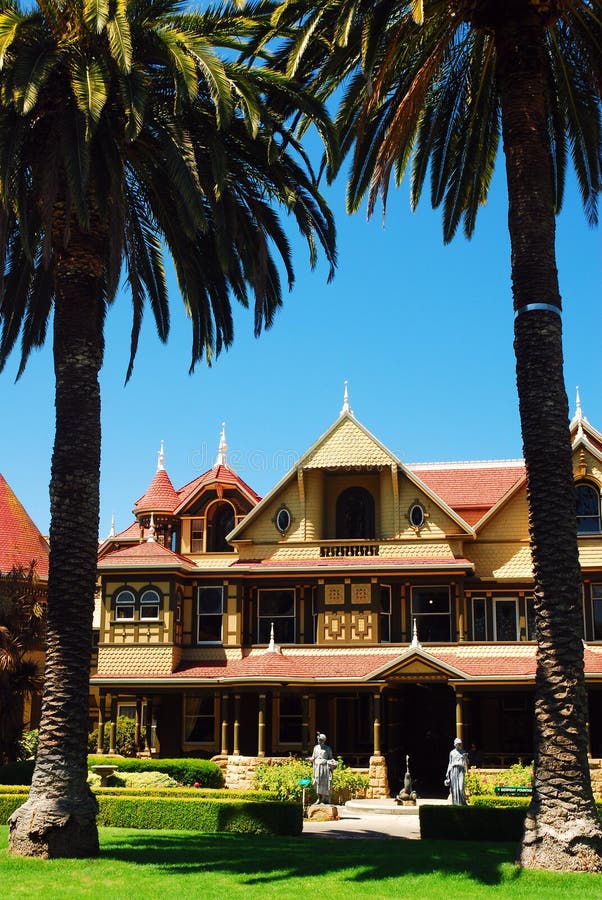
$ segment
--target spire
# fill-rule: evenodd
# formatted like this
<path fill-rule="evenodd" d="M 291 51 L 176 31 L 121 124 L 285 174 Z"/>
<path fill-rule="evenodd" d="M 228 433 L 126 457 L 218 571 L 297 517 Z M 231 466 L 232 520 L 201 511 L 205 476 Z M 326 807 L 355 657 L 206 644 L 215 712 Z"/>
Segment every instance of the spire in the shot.
<path fill-rule="evenodd" d="M 222 428 L 220 434 L 218 454 L 217 456 L 215 466 L 227 466 L 227 446 L 225 432 L 225 422 L 222 422 Z"/>
<path fill-rule="evenodd" d="M 154 517 L 154 513 L 151 512 L 150 522 L 148 535 L 147 542 L 155 542 L 155 533 Z"/>
<path fill-rule="evenodd" d="M 160 449 L 158 452 L 158 457 L 157 472 L 165 469 L 165 459 L 164 446 L 164 442 L 162 439 L 160 445 Z"/>
<path fill-rule="evenodd" d="M 576 389 L 576 416 L 579 420 L 583 418 L 582 408 L 580 396 L 579 386 L 577 384 Z"/>
<path fill-rule="evenodd" d="M 417 649 L 421 649 L 421 645 L 418 639 L 417 621 L 415 617 L 413 620 L 413 630 L 412 641 L 410 647 Z"/>
<path fill-rule="evenodd" d="M 270 641 L 268 647 L 265 652 L 268 653 L 276 653 L 280 654 L 281 652 L 280 647 L 275 644 L 274 624 L 275 623 L 271 622 L 270 635 Z"/>
<path fill-rule="evenodd" d="M 348 414 L 353 415 L 353 411 L 350 407 L 349 401 L 348 382 L 349 381 L 345 380 L 344 385 L 344 398 L 343 405 L 341 410 L 340 415 Z"/>
<path fill-rule="evenodd" d="M 589 424 L 587 419 L 583 413 L 580 395 L 579 386 L 576 386 L 576 409 L 575 414 L 572 419 L 570 425 L 571 430 L 575 428 L 577 429 L 577 438 L 583 438 L 583 427 L 585 424 Z"/>
<path fill-rule="evenodd" d="M 116 533 L 115 522 L 115 515 L 113 511 L 111 518 L 111 528 L 108 536 L 109 538 L 114 537 Z"/>

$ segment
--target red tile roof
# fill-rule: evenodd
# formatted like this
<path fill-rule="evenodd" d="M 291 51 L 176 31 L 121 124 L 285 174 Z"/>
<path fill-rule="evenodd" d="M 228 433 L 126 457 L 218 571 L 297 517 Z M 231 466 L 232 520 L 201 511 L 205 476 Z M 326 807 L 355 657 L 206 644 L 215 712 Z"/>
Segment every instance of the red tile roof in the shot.
<path fill-rule="evenodd" d="M 424 464 L 407 466 L 412 473 L 419 477 L 423 482 L 471 525 L 477 521 L 516 485 L 525 473 L 524 462 L 510 462 L 470 464 Z"/>
<path fill-rule="evenodd" d="M 470 680 L 494 680 L 498 678 L 521 678 L 533 681 L 535 673 L 535 646 L 531 644 L 488 645 L 452 645 L 423 647 L 416 652 L 409 647 L 373 647 L 361 652 L 323 648 L 323 652 L 303 652 L 286 648 L 280 653 L 252 650 L 240 659 L 220 659 L 201 662 L 183 661 L 178 670 L 166 676 L 100 672 L 97 677 L 122 679 L 157 678 L 177 681 L 191 679 L 225 681 L 273 679 L 326 681 L 339 680 L 353 681 L 386 678 L 388 671 L 399 669 L 402 673 L 404 663 L 421 659 L 427 668 L 431 665 L 435 670 L 438 663 L 458 671 L 458 679 L 464 675 Z M 602 647 L 595 650 L 585 648 L 585 673 L 590 676 L 602 676 Z"/>
<path fill-rule="evenodd" d="M 133 512 L 138 515 L 147 512 L 156 512 L 173 513 L 178 503 L 178 496 L 168 475 L 165 469 L 158 469 L 149 487 L 143 496 L 136 502 Z"/>
<path fill-rule="evenodd" d="M 122 569 L 133 568 L 185 568 L 189 571 L 193 571 L 197 568 L 185 557 L 175 553 L 157 542 L 149 540 L 119 549 L 105 555 L 98 563 L 98 570 L 118 568 Z"/>
<path fill-rule="evenodd" d="M 181 488 L 177 491 L 178 501 L 178 507 L 182 507 L 200 488 L 213 484 L 236 487 L 244 492 L 255 502 L 259 502 L 261 498 L 244 480 L 240 478 L 236 472 L 227 465 L 220 464 L 216 464 L 213 468 L 202 474 Z"/>
<path fill-rule="evenodd" d="M 466 558 L 446 557 L 409 557 L 359 556 L 355 557 L 336 557 L 293 559 L 235 560 L 230 568 L 239 569 L 278 569 L 282 568 L 303 570 L 314 569 L 366 568 L 397 569 L 418 569 L 425 568 L 432 569 L 447 568 L 451 567 L 473 569 L 475 564 Z"/>
<path fill-rule="evenodd" d="M 40 578 L 47 578 L 49 553 L 48 544 L 2 475 L 0 473 L 0 572 L 10 571 L 13 566 L 28 566 L 34 559 L 36 563 L 35 571 Z"/>

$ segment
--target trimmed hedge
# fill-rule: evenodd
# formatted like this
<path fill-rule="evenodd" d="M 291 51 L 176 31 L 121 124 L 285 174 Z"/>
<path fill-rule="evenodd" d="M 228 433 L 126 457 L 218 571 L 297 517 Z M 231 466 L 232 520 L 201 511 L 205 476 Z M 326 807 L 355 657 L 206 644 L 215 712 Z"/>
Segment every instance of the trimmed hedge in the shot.
<path fill-rule="evenodd" d="M 447 805 L 420 805 L 419 810 L 420 830 L 422 839 L 481 841 L 499 841 L 512 842 L 519 841 L 522 836 L 526 811 L 526 807 L 514 808 L 501 808 Z"/>
<path fill-rule="evenodd" d="M 217 799 L 183 796 L 156 797 L 152 796 L 124 796 L 124 791 L 112 793 L 101 792 L 96 794 L 99 805 L 98 826 L 170 830 L 189 830 L 210 833 L 221 832 L 294 836 L 301 834 L 303 825 L 302 809 L 299 804 L 271 800 Z M 27 792 L 0 793 L 0 822 L 6 822 L 10 816 L 27 799 Z"/>
<path fill-rule="evenodd" d="M 529 805 L 529 798 L 483 796 L 472 798 L 470 806 L 439 805 L 420 805 L 419 810 L 421 837 L 430 839 L 484 841 L 519 841 L 522 837 L 526 813 Z M 596 806 L 602 820 L 602 800 L 596 800 Z"/>
<path fill-rule="evenodd" d="M 99 756 L 88 756 L 88 769 L 95 765 L 101 765 L 114 764 L 120 772 L 135 772 L 150 771 L 163 772 L 169 775 L 181 784 L 191 786 L 198 782 L 202 787 L 219 788 L 223 786 L 223 773 L 217 764 L 209 760 L 197 758 L 157 759 L 148 759 L 128 758 L 116 756 Z"/>
<path fill-rule="evenodd" d="M 144 791 L 144 795 L 159 798 L 165 797 L 172 798 L 214 799 L 227 800 L 242 800 L 268 802 L 277 802 L 277 798 L 269 791 L 252 790 L 220 789 L 177 787 L 178 788 L 154 788 Z M 122 797 L 141 795 L 141 791 L 135 788 L 107 787 L 92 787 L 93 792 L 98 796 L 107 795 Z"/>

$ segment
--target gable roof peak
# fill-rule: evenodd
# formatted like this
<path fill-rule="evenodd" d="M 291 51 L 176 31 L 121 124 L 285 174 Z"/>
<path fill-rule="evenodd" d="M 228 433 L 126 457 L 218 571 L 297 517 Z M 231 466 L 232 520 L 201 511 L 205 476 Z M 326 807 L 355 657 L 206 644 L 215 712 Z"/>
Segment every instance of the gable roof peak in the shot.
<path fill-rule="evenodd" d="M 346 379 L 344 382 L 344 394 L 343 405 L 340 412 L 340 416 L 347 415 L 355 416 L 350 406 L 349 399 L 348 382 Z"/>

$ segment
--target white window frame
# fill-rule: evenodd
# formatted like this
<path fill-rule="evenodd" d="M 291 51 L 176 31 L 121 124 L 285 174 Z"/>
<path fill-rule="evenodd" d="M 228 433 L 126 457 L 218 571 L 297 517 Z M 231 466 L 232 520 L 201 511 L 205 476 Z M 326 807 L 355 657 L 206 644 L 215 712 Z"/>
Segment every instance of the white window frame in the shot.
<path fill-rule="evenodd" d="M 135 593 L 129 588 L 120 588 L 115 596 L 114 605 L 115 620 L 122 622 L 130 622 L 135 620 L 136 598 Z M 121 615 L 118 614 L 120 609 L 123 610 L 131 606 L 131 616 Z M 123 595 L 129 595 L 131 600 L 122 599 Z"/>
<path fill-rule="evenodd" d="M 259 639 L 261 621 L 266 620 L 274 623 L 275 639 L 277 643 L 287 644 L 292 642 L 282 640 L 278 635 L 277 624 L 279 620 L 293 620 L 293 643 L 295 643 L 295 637 L 297 633 L 297 593 L 295 588 L 259 588 L 257 595 L 257 626 L 256 637 Z M 289 591 L 293 596 L 293 616 L 261 615 L 261 601 L 262 595 L 269 593 L 284 593 Z"/>
<path fill-rule="evenodd" d="M 473 641 L 478 642 L 485 641 L 487 640 L 488 626 L 488 620 L 487 597 L 480 595 L 482 596 L 472 596 L 471 600 L 472 608 L 472 633 Z M 475 602 L 483 602 L 484 613 L 485 635 L 482 639 L 475 636 Z"/>
<path fill-rule="evenodd" d="M 196 622 L 196 644 L 206 646 L 211 645 L 220 647 L 223 643 L 223 627 L 224 605 L 224 585 L 199 585 L 197 589 Z M 219 639 L 209 640 L 199 640 L 199 630 L 201 615 L 208 617 L 220 618 L 220 635 Z M 220 591 L 221 597 L 221 612 L 211 613 L 201 613 L 200 604 L 201 592 L 205 590 L 216 590 Z"/>
<path fill-rule="evenodd" d="M 497 637 L 497 604 L 514 602 L 515 608 L 515 631 L 516 637 L 511 641 L 503 641 L 513 643 L 518 642 L 520 638 L 519 619 L 518 596 L 505 596 L 493 597 L 493 638 L 495 642 L 503 640 Z"/>
<path fill-rule="evenodd" d="M 525 595 L 525 625 L 526 641 L 536 641 L 535 629 L 533 635 L 531 635 L 529 627 L 529 617 L 528 613 L 529 605 L 533 606 L 533 616 L 535 616 L 534 605 L 534 595 Z"/>
<path fill-rule="evenodd" d="M 379 643 L 391 643 L 392 639 L 391 633 L 392 613 L 392 586 L 389 584 L 379 584 L 379 620 L 378 624 L 379 630 Z M 381 599 L 383 590 L 388 591 L 388 611 L 386 612 L 381 609 Z M 383 621 L 386 621 L 388 629 L 388 637 L 384 638 L 382 635 L 382 629 L 381 625 Z"/>
<path fill-rule="evenodd" d="M 160 616 L 162 601 L 159 591 L 155 588 L 145 588 L 140 595 L 140 610 L 139 615 L 140 621 L 158 621 Z M 156 614 L 152 615 L 145 614 L 152 607 L 156 607 Z M 151 599 L 148 595 L 154 595 L 155 599 Z"/>

